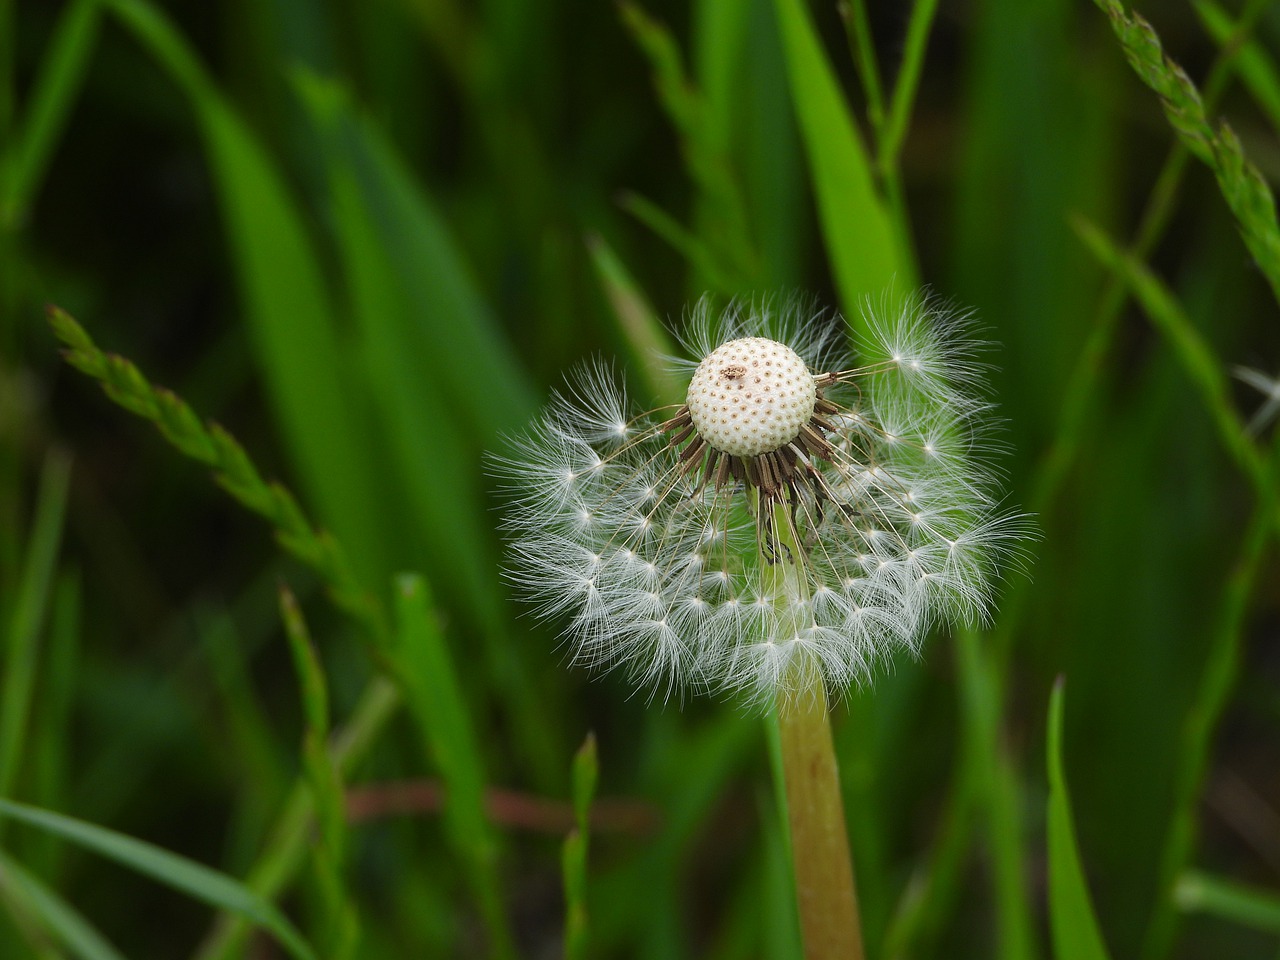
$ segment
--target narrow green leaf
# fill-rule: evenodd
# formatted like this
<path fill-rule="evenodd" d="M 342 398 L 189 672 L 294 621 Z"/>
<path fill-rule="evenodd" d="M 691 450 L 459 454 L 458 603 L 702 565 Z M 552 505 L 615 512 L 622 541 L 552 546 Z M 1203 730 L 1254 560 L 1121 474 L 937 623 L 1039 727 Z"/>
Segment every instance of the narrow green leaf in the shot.
<path fill-rule="evenodd" d="M 0 799 L 0 815 L 39 828 L 92 851 L 213 907 L 240 914 L 270 932 L 290 955 L 301 960 L 316 960 L 316 955 L 285 916 L 272 904 L 255 894 L 241 883 L 219 872 L 151 844 L 102 827 L 50 811 Z"/>
<path fill-rule="evenodd" d="M 299 681 L 305 720 L 302 753 L 304 771 L 313 796 L 318 824 L 317 838 L 313 846 L 313 857 L 322 903 L 317 941 L 327 958 L 338 960 L 352 956 L 356 948 L 358 929 L 357 913 L 344 881 L 343 869 L 347 844 L 347 823 L 345 813 L 345 794 L 337 763 L 326 748 L 329 732 L 329 706 L 328 687 L 324 672 L 296 598 L 288 588 L 281 584 L 279 595 L 281 613 Z"/>
<path fill-rule="evenodd" d="M 100 0 L 75 0 L 65 6 L 58 20 L 48 49 L 41 58 L 40 65 L 25 112 L 20 136 L 11 143 L 12 154 L 5 157 L 8 162 L 3 196 L 0 200 L 0 222 L 14 224 L 22 222 L 38 190 L 54 149 L 81 88 L 89 59 L 95 47 L 100 19 Z"/>
<path fill-rule="evenodd" d="M 126 960 L 123 956 L 77 911 L 39 879 L 0 851 L 0 896 L 37 920 L 47 933 L 65 946 L 72 956 L 84 960 Z"/>
<path fill-rule="evenodd" d="M 846 315 L 856 319 L 867 296 L 879 297 L 889 290 L 907 291 L 915 287 L 914 268 L 892 226 L 888 213 L 877 193 L 870 162 L 803 0 L 774 0 L 787 57 L 790 89 L 806 152 L 827 251 Z"/>
<path fill-rule="evenodd" d="M 0 798 L 11 794 L 28 742 L 27 729 L 42 634 L 48 614 L 50 588 L 58 555 L 70 478 L 70 460 L 64 454 L 54 453 L 47 458 L 42 475 L 36 512 L 10 622 L 3 640 L 3 674 L 0 678 Z"/>
<path fill-rule="evenodd" d="M 915 0 L 903 45 L 902 61 L 896 81 L 886 121 L 880 133 L 878 148 L 878 164 L 883 175 L 888 175 L 895 167 L 909 123 L 921 72 L 930 29 L 937 10 L 938 0 Z"/>
<path fill-rule="evenodd" d="M 482 756 L 446 641 L 437 621 L 426 580 L 415 574 L 403 574 L 396 579 L 396 607 L 398 635 L 394 664 L 405 693 L 406 703 L 445 785 L 446 799 L 443 815 L 448 836 L 464 863 L 484 916 L 495 956 L 507 957 L 513 954 L 510 930 L 503 907 L 496 862 L 496 840 L 486 814 Z"/>
<path fill-rule="evenodd" d="M 578 960 L 587 956 L 588 916 L 586 899 L 589 840 L 589 815 L 598 775 L 597 747 L 594 733 L 589 733 L 575 756 L 572 767 L 572 800 L 577 826 L 567 835 L 562 848 L 562 868 L 566 907 L 565 936 L 565 957 L 569 960 Z"/>
<path fill-rule="evenodd" d="M 323 521 L 338 534 L 362 572 L 386 577 L 392 568 L 383 531 L 391 525 L 380 513 L 386 495 L 374 470 L 367 429 L 360 417 L 359 393 L 354 387 L 355 369 L 341 340 L 318 254 L 294 202 L 267 154 L 216 88 L 188 44 L 158 8 L 144 0 L 103 0 L 158 60 L 187 95 L 204 137 L 207 157 L 221 201 L 228 238 L 257 349 L 285 439 L 318 504 Z"/>
<path fill-rule="evenodd" d="M 1062 760 L 1063 680 L 1059 677 L 1052 692 L 1049 709 L 1047 751 L 1049 794 L 1047 805 L 1047 826 L 1050 923 L 1055 955 L 1060 960 L 1108 960 L 1109 956 L 1098 926 L 1079 854 Z"/>
<path fill-rule="evenodd" d="M 1248 40 L 1233 52 L 1235 70 L 1258 104 L 1266 114 L 1275 130 L 1280 131 L 1280 79 L 1273 61 L 1256 41 Z M 1220 47 L 1239 43 L 1240 25 L 1219 5 L 1209 0 L 1193 0 L 1193 6 L 1206 28 Z"/>
<path fill-rule="evenodd" d="M 311 786 L 304 778 L 290 792 L 246 881 L 246 886 L 257 895 L 266 898 L 277 897 L 297 873 L 309 848 L 313 836 L 314 796 Z M 377 676 L 367 684 L 348 722 L 331 741 L 329 751 L 339 776 L 346 777 L 376 743 L 401 704 L 401 692 L 388 678 Z M 230 960 L 245 956 L 244 943 L 248 933 L 246 921 L 242 916 L 222 914 L 218 919 L 196 955 L 197 960 Z"/>
<path fill-rule="evenodd" d="M 670 337 L 640 288 L 618 256 L 603 237 L 594 233 L 587 236 L 586 244 L 598 279 L 613 308 L 619 329 L 622 333 L 654 399 L 661 403 L 678 402 L 683 398 L 684 390 L 661 357 L 675 355 Z"/>
<path fill-rule="evenodd" d="M 574 758 L 572 769 L 573 792 L 573 805 L 579 828 L 585 835 L 588 826 L 590 806 L 594 798 L 598 776 L 597 742 L 594 733 L 589 733 Z"/>
<path fill-rule="evenodd" d="M 1254 929 L 1270 933 L 1280 933 L 1280 891 L 1261 889 L 1196 871 L 1187 871 L 1179 878 L 1174 891 L 1175 902 L 1183 910 L 1190 913 L 1204 913 Z"/>
<path fill-rule="evenodd" d="M 1077 217 L 1073 222 L 1077 232 L 1097 258 L 1124 281 L 1153 324 L 1168 341 L 1191 382 L 1197 387 L 1202 402 L 1214 419 L 1221 442 L 1254 486 L 1259 496 L 1266 502 L 1275 503 L 1276 498 L 1263 457 L 1249 437 L 1233 403 L 1225 366 L 1196 329 L 1174 296 L 1146 266 L 1119 248 L 1107 234 L 1086 219 Z"/>

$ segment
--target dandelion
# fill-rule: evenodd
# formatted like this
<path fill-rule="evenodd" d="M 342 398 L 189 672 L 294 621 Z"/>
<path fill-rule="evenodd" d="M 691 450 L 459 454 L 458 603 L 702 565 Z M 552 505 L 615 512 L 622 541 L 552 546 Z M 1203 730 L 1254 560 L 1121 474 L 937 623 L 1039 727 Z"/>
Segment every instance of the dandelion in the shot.
<path fill-rule="evenodd" d="M 808 317 L 798 306 L 738 305 L 717 316 L 700 303 L 682 343 L 688 357 L 674 361 L 689 378 L 684 403 L 636 414 L 609 367 L 597 363 L 579 372 L 499 466 L 514 496 L 506 524 L 514 553 L 510 577 L 536 602 L 540 615 L 564 618 L 574 661 L 623 671 L 651 695 L 698 690 L 732 694 L 755 706 L 774 704 L 799 911 L 807 958 L 863 957 L 854 882 L 828 716 L 828 697 L 864 680 L 898 651 L 914 652 L 934 624 L 980 620 L 988 614 L 997 563 L 1023 536 L 1022 521 L 1000 509 L 985 434 L 989 408 L 978 392 L 981 371 L 958 315 L 912 299 L 884 321 L 870 315 L 858 366 L 847 352 L 848 332 L 838 317 Z"/>
<path fill-rule="evenodd" d="M 563 618 L 573 661 L 595 668 L 620 669 L 650 696 L 699 691 L 732 694 L 758 707 L 811 688 L 813 677 L 837 694 L 866 679 L 898 651 L 914 652 L 934 624 L 981 620 L 989 611 L 996 563 L 1021 536 L 1020 523 L 999 509 L 985 435 L 989 406 L 977 392 L 981 371 L 959 316 L 923 300 L 910 300 L 885 321 L 868 314 L 869 336 L 860 346 L 860 366 L 848 354 L 849 331 L 837 316 L 807 316 L 798 305 L 736 305 L 716 316 L 704 300 L 695 310 L 675 365 L 690 378 L 684 403 L 637 414 L 610 368 L 598 362 L 579 371 L 498 466 L 514 498 L 505 524 L 512 545 L 511 579 L 535 602 L 539 615 Z"/>

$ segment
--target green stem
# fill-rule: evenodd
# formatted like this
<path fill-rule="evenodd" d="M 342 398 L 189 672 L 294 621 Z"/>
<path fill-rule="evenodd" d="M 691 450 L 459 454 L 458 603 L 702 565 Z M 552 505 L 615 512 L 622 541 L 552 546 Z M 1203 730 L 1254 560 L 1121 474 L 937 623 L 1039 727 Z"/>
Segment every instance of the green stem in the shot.
<path fill-rule="evenodd" d="M 864 957 L 854 879 L 824 685 L 820 672 L 811 665 L 798 664 L 778 702 L 778 718 L 797 900 L 806 960 L 860 960 Z"/>
<path fill-rule="evenodd" d="M 792 661 L 777 695 L 778 727 L 798 910 L 806 960 L 862 960 L 864 955 L 851 856 L 822 670 L 812 658 L 804 656 Z M 802 628 L 793 613 L 804 608 L 810 594 L 803 568 L 805 554 L 788 505 L 779 503 L 772 506 L 771 529 L 783 558 L 771 563 L 762 554 L 759 561 L 779 611 L 783 633 Z"/>

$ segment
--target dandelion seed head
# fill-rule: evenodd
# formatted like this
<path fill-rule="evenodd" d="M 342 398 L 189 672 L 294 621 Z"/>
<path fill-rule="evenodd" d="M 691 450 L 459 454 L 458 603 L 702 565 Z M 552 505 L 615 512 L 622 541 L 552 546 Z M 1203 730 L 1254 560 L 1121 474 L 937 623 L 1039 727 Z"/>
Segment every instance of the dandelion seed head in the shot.
<path fill-rule="evenodd" d="M 700 436 L 714 449 L 733 456 L 747 457 L 775 451 L 796 438 L 813 415 L 818 393 L 806 363 L 787 345 L 761 336 L 735 339 L 719 346 L 701 361 L 689 383 L 686 403 L 692 423 Z"/>
<path fill-rule="evenodd" d="M 856 358 L 842 346 L 853 338 L 837 316 L 804 314 L 792 305 L 736 304 L 719 316 L 700 303 L 682 342 L 689 352 L 676 366 L 690 377 L 683 405 L 637 413 L 610 368 L 596 363 L 578 372 L 506 455 L 491 460 L 512 500 L 503 522 L 511 547 L 508 577 L 534 604 L 534 613 L 562 624 L 573 662 L 595 669 L 619 669 L 653 697 L 691 690 L 717 692 L 760 706 L 788 693 L 788 677 L 819 675 L 834 695 L 866 680 L 899 650 L 917 652 L 930 627 L 989 617 L 997 570 L 1027 536 L 1025 520 L 1001 510 L 984 428 L 989 407 L 979 397 L 980 373 L 956 315 L 914 299 L 900 309 L 868 314 L 864 356 Z"/>

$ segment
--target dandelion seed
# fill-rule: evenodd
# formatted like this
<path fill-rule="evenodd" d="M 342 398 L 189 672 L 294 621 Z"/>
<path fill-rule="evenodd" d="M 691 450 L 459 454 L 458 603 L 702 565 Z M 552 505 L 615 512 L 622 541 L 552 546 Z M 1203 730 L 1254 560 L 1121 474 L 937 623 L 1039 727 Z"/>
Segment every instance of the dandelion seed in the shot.
<path fill-rule="evenodd" d="M 651 694 L 698 689 L 732 693 L 760 706 L 787 692 L 788 677 L 819 675 L 836 695 L 865 678 L 898 650 L 916 651 L 930 626 L 986 617 L 998 562 L 1014 553 L 1025 532 L 1020 518 L 1002 512 L 986 460 L 986 405 L 974 390 L 981 373 L 955 314 L 914 299 L 885 321 L 867 316 L 872 332 L 858 367 L 846 353 L 847 329 L 837 318 L 808 318 L 797 307 L 736 306 L 715 317 L 704 302 L 694 312 L 677 366 L 690 376 L 683 404 L 636 415 L 608 368 L 596 364 L 578 373 L 506 456 L 494 460 L 514 499 L 504 524 L 513 544 L 510 577 L 548 617 L 570 612 L 567 631 L 574 661 L 593 667 L 622 669 Z"/>

